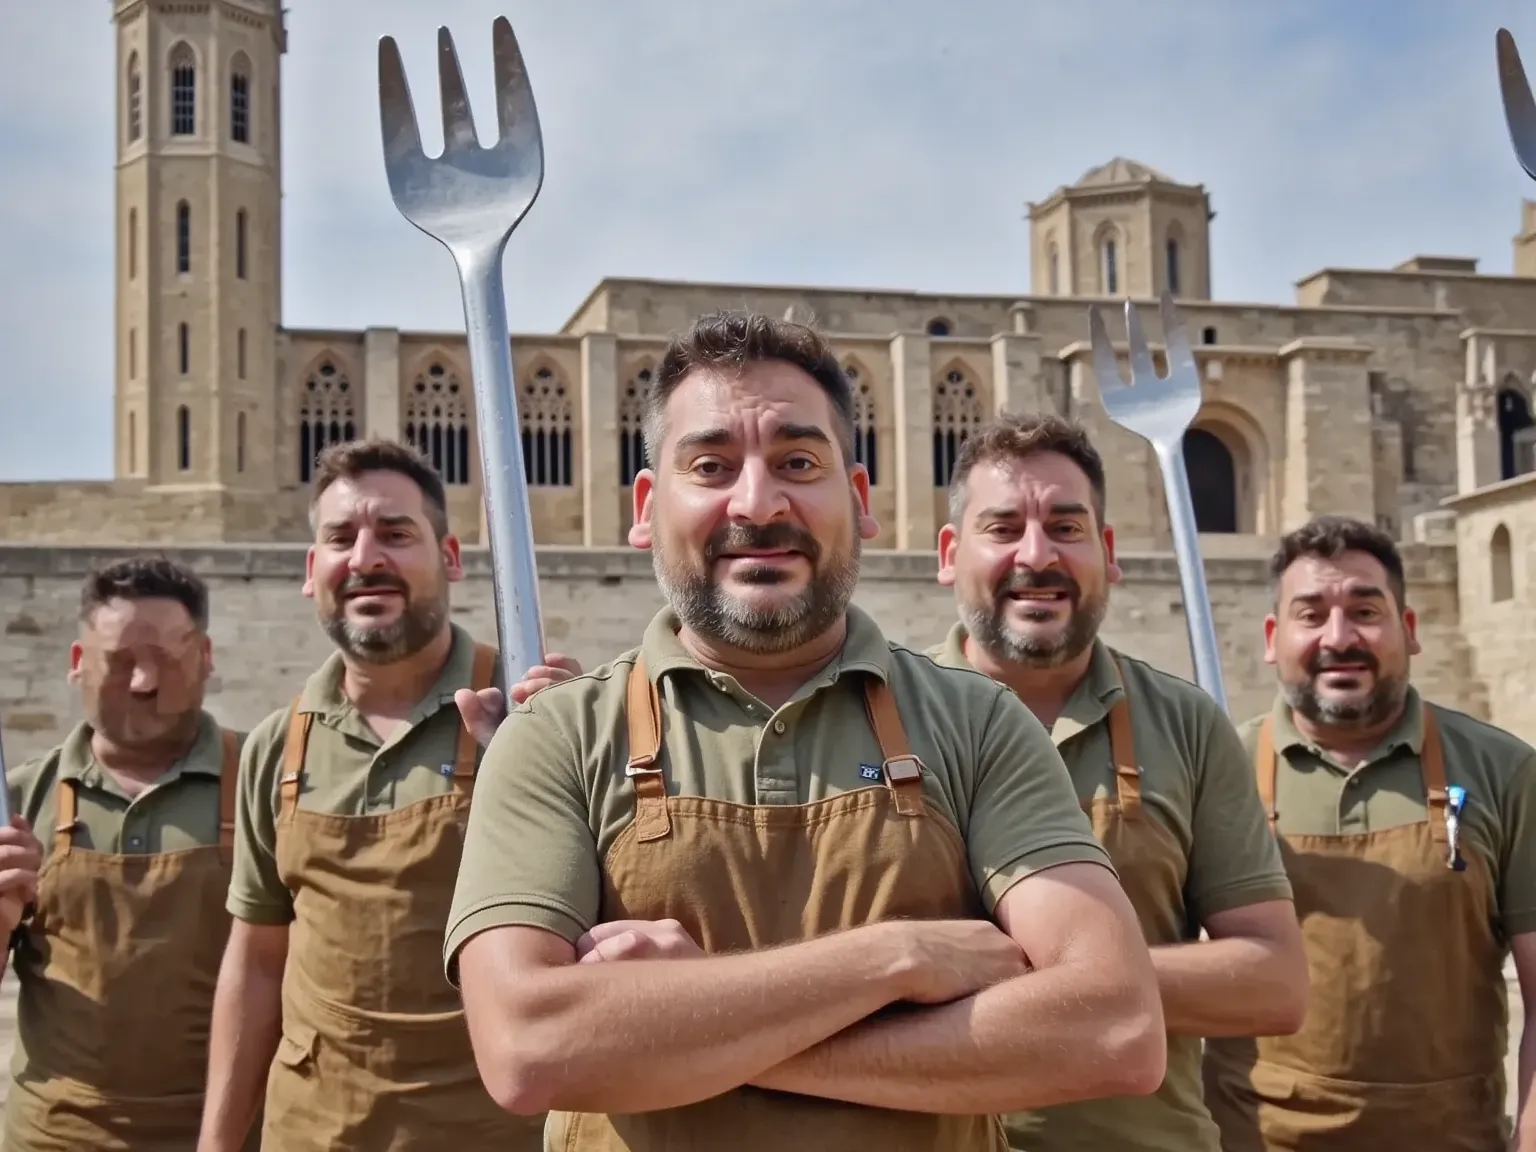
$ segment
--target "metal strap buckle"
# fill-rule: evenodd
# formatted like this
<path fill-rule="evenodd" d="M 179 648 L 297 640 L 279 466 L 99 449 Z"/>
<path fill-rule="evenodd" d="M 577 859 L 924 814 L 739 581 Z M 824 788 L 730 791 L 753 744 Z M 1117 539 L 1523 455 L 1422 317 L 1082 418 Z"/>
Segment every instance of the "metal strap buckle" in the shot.
<path fill-rule="evenodd" d="M 887 758 L 884 763 L 884 769 L 887 780 L 893 784 L 921 779 L 922 763 L 916 755 L 906 754 L 899 756 Z"/>

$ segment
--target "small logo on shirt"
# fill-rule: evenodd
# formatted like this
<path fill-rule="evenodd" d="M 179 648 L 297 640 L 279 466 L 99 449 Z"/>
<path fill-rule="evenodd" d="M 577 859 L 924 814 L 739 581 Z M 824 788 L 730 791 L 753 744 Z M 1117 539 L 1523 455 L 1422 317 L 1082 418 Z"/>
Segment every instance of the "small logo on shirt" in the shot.
<path fill-rule="evenodd" d="M 440 774 L 445 777 L 452 777 L 454 770 L 454 765 L 450 762 L 445 762 L 440 765 L 438 770 Z"/>
<path fill-rule="evenodd" d="M 882 769 L 879 765 L 864 764 L 860 764 L 860 777 L 865 780 L 879 780 L 882 776 Z"/>

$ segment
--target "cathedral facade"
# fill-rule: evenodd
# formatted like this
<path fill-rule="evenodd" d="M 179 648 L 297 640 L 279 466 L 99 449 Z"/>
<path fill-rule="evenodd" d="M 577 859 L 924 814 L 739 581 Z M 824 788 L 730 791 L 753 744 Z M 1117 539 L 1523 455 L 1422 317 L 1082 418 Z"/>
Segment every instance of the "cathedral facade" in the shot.
<path fill-rule="evenodd" d="M 1472 259 L 1417 257 L 1389 271 L 1324 269 L 1298 283 L 1292 305 L 1216 301 L 1211 288 L 1210 195 L 1140 163 L 1116 157 L 1028 206 L 1032 253 L 1028 290 L 1006 296 L 961 296 L 821 287 L 603 280 L 557 332 L 513 335 L 513 364 L 535 539 L 544 546 L 620 546 L 631 518 L 630 483 L 642 463 L 639 407 L 667 335 L 703 311 L 730 306 L 812 318 L 832 339 L 856 389 L 859 457 L 870 470 L 881 548 L 931 549 L 958 447 L 972 429 L 997 411 L 1047 409 L 1082 420 L 1098 433 L 1110 470 L 1110 515 L 1127 550 L 1165 551 L 1170 535 L 1156 462 L 1145 444 L 1104 419 L 1089 358 L 1087 308 L 1174 294 L 1196 353 L 1207 397 L 1184 448 L 1207 554 L 1258 554 L 1282 531 L 1322 511 L 1365 516 L 1408 539 L 1417 515 L 1435 512 L 1448 497 L 1531 471 L 1531 380 L 1535 371 L 1536 207 L 1526 203 L 1511 276 L 1480 276 Z M 337 331 L 284 326 L 281 314 L 281 65 L 288 43 L 278 0 L 114 0 L 116 141 L 115 480 L 0 485 L 0 538 L 17 543 L 290 542 L 306 539 L 305 492 L 315 454 L 329 443 L 368 433 L 417 444 L 442 472 L 466 543 L 484 538 L 474 395 L 463 334 L 376 329 Z"/>

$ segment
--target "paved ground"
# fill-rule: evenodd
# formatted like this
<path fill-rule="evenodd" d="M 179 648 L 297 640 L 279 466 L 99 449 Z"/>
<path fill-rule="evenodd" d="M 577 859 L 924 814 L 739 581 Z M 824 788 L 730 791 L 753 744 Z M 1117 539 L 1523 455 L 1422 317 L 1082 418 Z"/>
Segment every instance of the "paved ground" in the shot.
<path fill-rule="evenodd" d="M 3 1070 L 8 1068 L 15 1025 L 15 983 L 8 973 L 0 983 L 0 1106 L 9 1081 Z M 1523 1017 L 1522 1002 L 1512 963 L 1506 973 L 1509 983 L 1512 1032 L 1507 1068 L 1512 1095 L 1516 1079 L 1516 1061 Z"/>

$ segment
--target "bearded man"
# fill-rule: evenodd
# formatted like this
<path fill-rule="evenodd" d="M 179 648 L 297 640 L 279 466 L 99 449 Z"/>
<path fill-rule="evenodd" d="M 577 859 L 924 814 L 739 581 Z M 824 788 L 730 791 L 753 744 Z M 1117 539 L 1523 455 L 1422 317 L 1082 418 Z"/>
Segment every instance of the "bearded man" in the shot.
<path fill-rule="evenodd" d="M 295 702 L 259 723 L 245 744 L 237 809 L 234 863 L 227 904 L 234 921 L 215 997 L 201 1152 L 236 1148 L 265 1100 L 262 1146 L 292 1152 L 401 1152 L 408 1149 L 533 1152 L 543 1146 L 541 1121 L 515 1120 L 496 1107 L 477 1076 L 457 994 L 443 979 L 436 955 L 449 905 L 481 750 L 461 722 L 454 695 L 499 689 L 497 652 L 449 621 L 449 586 L 463 578 L 459 542 L 449 531 L 443 482 L 422 455 L 395 442 L 372 440 L 332 446 L 318 457 L 309 507 L 314 540 L 308 551 L 304 589 L 337 651 L 309 680 Z M 576 670 L 570 661 L 551 655 L 512 691 L 514 702 L 539 684 Z"/>
<path fill-rule="evenodd" d="M 1306 967 L 1288 881 L 1236 729 L 1214 701 L 1192 684 L 1111 647 L 1100 635 L 1113 585 L 1120 581 L 1104 463 L 1084 428 L 1052 414 L 1007 414 L 972 432 L 959 454 L 949 493 L 949 518 L 939 534 L 939 581 L 955 589 L 960 621 L 930 654 L 943 665 L 977 668 L 1013 691 L 1048 728 L 1138 916 L 1158 979 L 1168 1036 L 1167 1075 L 1154 1095 L 1095 1100 L 1015 1113 L 1006 1122 L 1013 1148 L 1033 1152 L 1220 1152 L 1219 1132 L 1201 1098 L 1201 1037 L 1283 1034 L 1299 1027 L 1306 1003 Z"/>
<path fill-rule="evenodd" d="M 1368 522 L 1325 515 L 1284 536 L 1271 562 L 1274 607 L 1264 622 L 1267 661 L 1277 669 L 1279 689 L 1272 709 L 1241 730 L 1293 887 L 1312 975 L 1311 999 L 1303 1029 L 1291 1037 L 1212 1038 L 1205 1051 L 1205 1098 L 1221 1129 L 1224 1152 L 1374 1152 L 1409 1148 L 1448 1152 L 1536 1152 L 1536 752 L 1525 742 L 1463 712 L 1424 699 L 1410 682 L 1410 659 L 1421 651 L 1403 558 L 1393 538 Z M 1524 1029 L 1514 1085 L 1505 1076 L 1510 1020 L 1503 970 L 1511 954 L 1524 993 Z"/>
<path fill-rule="evenodd" d="M 668 345 L 646 401 L 647 468 L 635 479 L 633 545 L 651 550 L 665 604 L 637 648 L 590 674 L 550 686 L 510 712 L 489 745 L 445 939 L 445 969 L 460 985 L 480 1071 L 493 1098 L 514 1115 L 550 1113 L 547 1147 L 567 1150 L 993 1152 L 1007 1147 L 995 1114 L 1096 1095 L 1149 1093 L 1163 1077 L 1164 1038 L 1155 985 L 1133 913 L 1044 730 L 1010 692 L 975 672 L 946 669 L 888 639 L 852 601 L 863 541 L 874 537 L 867 470 L 854 459 L 852 390 L 829 346 L 811 328 L 754 314 L 707 315 Z"/>

